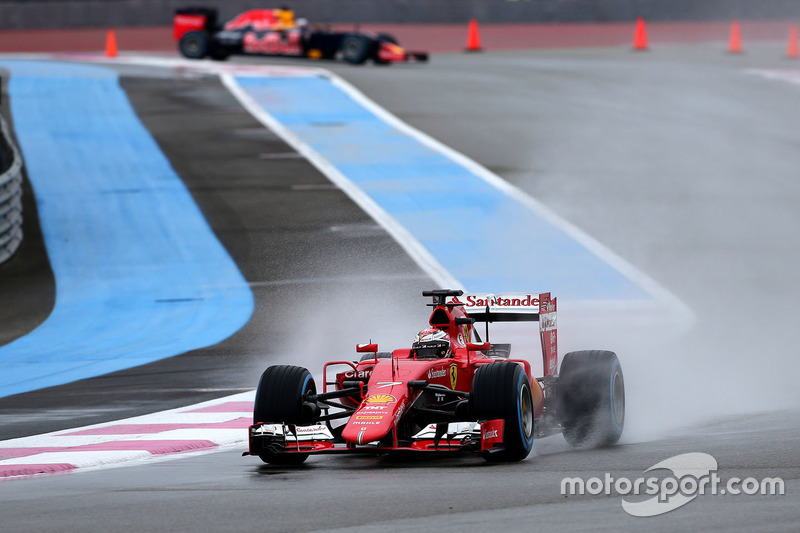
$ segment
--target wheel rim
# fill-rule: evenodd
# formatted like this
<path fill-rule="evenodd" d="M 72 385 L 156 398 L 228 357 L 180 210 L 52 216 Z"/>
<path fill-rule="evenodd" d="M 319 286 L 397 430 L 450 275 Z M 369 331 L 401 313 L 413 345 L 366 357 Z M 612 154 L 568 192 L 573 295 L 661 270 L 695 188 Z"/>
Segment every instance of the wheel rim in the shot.
<path fill-rule="evenodd" d="M 533 423 L 533 416 L 531 395 L 527 384 L 523 384 L 520 391 L 520 400 L 521 422 L 523 434 L 526 439 L 529 438 L 532 433 Z"/>
<path fill-rule="evenodd" d="M 620 374 L 618 371 L 613 374 L 612 393 L 612 401 L 614 424 L 621 428 L 624 421 L 624 409 L 625 405 L 624 392 L 624 384 Z"/>
<path fill-rule="evenodd" d="M 201 47 L 200 39 L 193 37 L 189 37 L 185 42 L 185 46 L 186 52 L 190 55 L 197 55 L 200 53 Z"/>
<path fill-rule="evenodd" d="M 350 40 L 345 44 L 344 51 L 344 55 L 349 58 L 356 58 L 360 54 L 361 50 L 361 46 L 359 42 L 355 40 Z"/>

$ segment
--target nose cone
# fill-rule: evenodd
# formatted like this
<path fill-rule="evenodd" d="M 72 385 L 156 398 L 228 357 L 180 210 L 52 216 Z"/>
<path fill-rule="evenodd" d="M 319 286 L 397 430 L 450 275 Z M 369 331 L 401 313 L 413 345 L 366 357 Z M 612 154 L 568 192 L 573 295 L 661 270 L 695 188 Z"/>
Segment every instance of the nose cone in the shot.
<path fill-rule="evenodd" d="M 357 445 L 362 445 L 382 439 L 390 432 L 393 427 L 399 404 L 395 396 L 388 394 L 377 394 L 366 398 L 357 411 L 352 415 L 342 433 L 342 437 L 349 443 Z"/>

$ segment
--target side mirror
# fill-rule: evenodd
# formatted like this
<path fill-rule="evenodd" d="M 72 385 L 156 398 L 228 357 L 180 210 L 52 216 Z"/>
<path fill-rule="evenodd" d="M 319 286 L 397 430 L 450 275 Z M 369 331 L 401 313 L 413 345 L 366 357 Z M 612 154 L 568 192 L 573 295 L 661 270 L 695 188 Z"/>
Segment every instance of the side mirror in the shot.
<path fill-rule="evenodd" d="M 368 344 L 356 344 L 356 353 L 373 353 L 378 351 L 378 347 L 377 343 L 372 343 Z"/>
<path fill-rule="evenodd" d="M 491 342 L 485 342 L 483 343 L 467 343 L 466 347 L 468 352 L 481 351 L 487 351 L 491 349 Z"/>

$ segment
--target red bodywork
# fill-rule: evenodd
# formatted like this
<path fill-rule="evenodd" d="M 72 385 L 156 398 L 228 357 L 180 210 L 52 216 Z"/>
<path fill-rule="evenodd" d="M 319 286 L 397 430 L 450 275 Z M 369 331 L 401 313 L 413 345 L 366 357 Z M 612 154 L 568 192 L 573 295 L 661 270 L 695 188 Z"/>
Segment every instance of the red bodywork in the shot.
<path fill-rule="evenodd" d="M 406 446 L 398 444 L 399 427 L 405 414 L 420 392 L 409 386 L 410 382 L 423 381 L 455 391 L 470 392 L 476 370 L 483 365 L 512 360 L 522 366 L 530 384 L 535 421 L 542 414 L 544 395 L 542 387 L 531 373 L 531 365 L 527 360 L 492 357 L 489 343 L 478 342 L 474 324 L 469 324 L 469 313 L 478 314 L 491 309 L 501 315 L 505 302 L 469 295 L 461 300 L 453 298 L 443 305 L 435 306 L 429 320 L 430 326 L 447 332 L 453 352 L 452 357 L 436 359 L 417 359 L 410 348 L 393 350 L 390 357 L 378 358 L 378 346 L 374 344 L 357 346 L 358 353 L 374 353 L 375 357 L 358 362 L 335 361 L 325 364 L 323 394 L 359 385 L 362 394 L 340 398 L 343 404 L 355 409 L 340 432 L 346 446 L 336 446 L 333 442 L 313 440 L 293 443 L 286 452 L 315 453 L 357 452 L 359 447 L 372 443 L 371 450 L 453 451 L 461 447 L 459 442 L 436 442 L 432 439 L 419 439 Z M 530 308 L 526 312 L 538 318 L 545 376 L 551 376 L 557 367 L 556 298 L 551 299 L 549 293 L 521 293 L 518 298 L 509 298 L 505 306 L 516 310 Z M 491 420 L 480 423 L 480 451 L 490 449 L 503 441 L 503 420 Z M 253 430 L 262 424 L 256 424 L 251 427 L 250 454 L 258 455 L 258 444 L 254 445 Z"/>
<path fill-rule="evenodd" d="M 176 10 L 173 20 L 173 37 L 179 44 L 179 49 L 187 58 L 198 59 L 208 56 L 217 59 L 223 59 L 233 54 L 303 57 L 314 59 L 334 59 L 338 57 L 355 64 L 360 64 L 367 60 L 382 64 L 401 62 L 427 61 L 428 53 L 407 51 L 397 44 L 390 35 L 357 31 L 335 31 L 317 26 L 311 26 L 301 20 L 295 21 L 293 11 L 284 9 L 253 9 L 243 12 L 222 25 L 217 25 L 217 13 L 215 9 L 196 7 Z M 183 49 L 184 35 L 194 42 L 194 48 Z M 350 56 L 344 54 L 345 43 L 347 38 L 351 39 Z M 353 51 L 352 46 L 361 47 L 360 51 Z M 199 32 L 194 36 L 186 36 L 191 32 Z"/>
<path fill-rule="evenodd" d="M 201 31 L 205 29 L 207 24 L 207 15 L 198 13 L 175 13 L 173 20 L 173 36 L 175 41 L 179 41 L 183 35 L 191 31 Z"/>

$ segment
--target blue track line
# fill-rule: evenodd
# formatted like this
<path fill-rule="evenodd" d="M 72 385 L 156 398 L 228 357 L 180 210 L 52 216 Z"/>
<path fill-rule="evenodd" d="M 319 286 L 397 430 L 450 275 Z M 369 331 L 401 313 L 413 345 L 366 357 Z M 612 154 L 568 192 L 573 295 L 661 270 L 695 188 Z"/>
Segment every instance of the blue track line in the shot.
<path fill-rule="evenodd" d="M 14 124 L 37 201 L 43 235 L 56 284 L 55 306 L 50 316 L 35 330 L 0 349 L 0 396 L 7 396 L 133 367 L 220 342 L 241 328 L 253 313 L 253 295 L 237 267 L 213 233 L 187 190 L 131 107 L 112 69 L 53 62 L 1 61 L 0 66 L 11 70 L 9 88 Z"/>
<path fill-rule="evenodd" d="M 525 290 L 549 290 L 562 299 L 587 301 L 653 300 L 651 295 L 611 265 L 571 237 L 564 229 L 553 224 L 516 199 L 509 196 L 452 159 L 385 122 L 324 77 L 242 77 L 235 81 L 265 111 L 331 164 L 415 237 L 453 277 L 461 281 L 468 290 L 494 292 Z"/>

